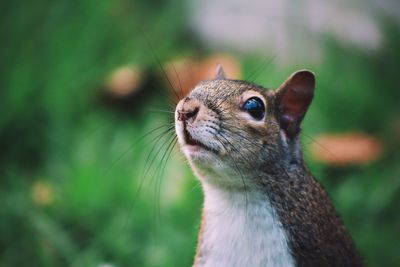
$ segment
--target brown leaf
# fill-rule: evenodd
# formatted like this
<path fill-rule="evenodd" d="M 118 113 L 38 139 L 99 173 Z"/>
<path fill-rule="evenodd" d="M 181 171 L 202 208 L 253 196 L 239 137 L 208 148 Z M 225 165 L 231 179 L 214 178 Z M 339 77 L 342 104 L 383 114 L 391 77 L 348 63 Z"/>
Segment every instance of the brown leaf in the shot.
<path fill-rule="evenodd" d="M 33 184 L 32 191 L 32 197 L 35 203 L 42 206 L 46 206 L 51 205 L 54 201 L 54 192 L 53 188 L 50 184 L 43 181 L 37 181 Z"/>
<path fill-rule="evenodd" d="M 187 95 L 194 86 L 201 80 L 200 69 L 200 63 L 191 59 L 178 59 L 167 63 L 164 67 L 167 75 L 166 79 L 168 83 L 167 86 L 171 91 L 172 97 L 176 100 L 177 98 L 181 98 Z"/>
<path fill-rule="evenodd" d="M 107 86 L 107 90 L 109 94 L 115 97 L 121 98 L 134 93 L 139 89 L 142 82 L 143 76 L 142 71 L 138 67 L 134 66 L 122 66 L 112 72 L 108 81 Z"/>
<path fill-rule="evenodd" d="M 328 164 L 339 166 L 350 165 L 365 164 L 377 159 L 381 156 L 383 148 L 379 140 L 375 137 L 359 133 L 347 133 L 334 135 L 329 134 L 318 136 L 310 148 L 315 159 Z"/>
<path fill-rule="evenodd" d="M 241 66 L 238 60 L 230 56 L 222 54 L 218 54 L 204 60 L 184 59 L 186 60 L 180 59 L 171 61 L 165 65 L 166 74 L 169 81 L 172 85 L 174 92 L 172 92 L 173 98 L 182 98 L 188 94 L 193 89 L 195 85 L 204 80 L 212 79 L 215 77 L 218 64 L 222 65 L 226 74 L 227 78 L 238 79 L 241 75 Z M 171 87 L 169 83 L 167 87 Z"/>
<path fill-rule="evenodd" d="M 241 79 L 241 65 L 238 60 L 228 55 L 222 54 L 217 54 L 203 61 L 201 68 L 201 75 L 202 79 L 211 79 L 215 78 L 216 74 L 217 65 L 221 64 L 228 79 Z"/>

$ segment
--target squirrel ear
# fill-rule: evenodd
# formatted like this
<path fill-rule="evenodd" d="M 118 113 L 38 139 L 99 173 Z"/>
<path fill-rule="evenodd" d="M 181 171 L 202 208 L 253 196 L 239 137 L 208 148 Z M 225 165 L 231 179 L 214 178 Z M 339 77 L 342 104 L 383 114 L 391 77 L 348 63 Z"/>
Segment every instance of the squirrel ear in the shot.
<path fill-rule="evenodd" d="M 275 93 L 276 99 L 276 104 L 278 119 L 281 126 L 285 131 L 287 135 L 291 138 L 297 135 L 300 130 L 300 124 L 313 98 L 315 86 L 315 75 L 310 71 L 306 70 L 302 70 L 294 73 L 285 81 Z"/>
<path fill-rule="evenodd" d="M 221 64 L 218 64 L 216 71 L 216 75 L 215 79 L 226 79 L 226 75 Z"/>

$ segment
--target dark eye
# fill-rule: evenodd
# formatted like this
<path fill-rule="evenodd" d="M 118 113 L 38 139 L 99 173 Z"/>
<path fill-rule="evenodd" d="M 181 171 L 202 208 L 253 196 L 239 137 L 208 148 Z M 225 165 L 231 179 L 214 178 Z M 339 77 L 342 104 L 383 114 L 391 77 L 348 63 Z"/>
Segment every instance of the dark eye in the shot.
<path fill-rule="evenodd" d="M 242 108 L 251 115 L 254 119 L 259 120 L 263 119 L 265 112 L 265 107 L 263 102 L 260 98 L 256 97 L 253 97 L 249 99 L 244 103 Z"/>

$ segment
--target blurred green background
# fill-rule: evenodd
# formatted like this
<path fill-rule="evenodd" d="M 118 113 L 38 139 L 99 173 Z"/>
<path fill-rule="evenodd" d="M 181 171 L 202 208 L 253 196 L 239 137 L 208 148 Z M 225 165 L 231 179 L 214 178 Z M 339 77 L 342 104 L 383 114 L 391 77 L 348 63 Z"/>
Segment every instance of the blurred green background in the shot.
<path fill-rule="evenodd" d="M 377 23 L 382 39 L 378 48 L 368 49 L 349 44 L 332 35 L 323 33 L 317 40 L 320 49 L 320 60 L 282 58 L 280 54 L 266 51 L 261 57 L 256 50 L 240 51 L 220 45 L 210 46 L 194 29 L 188 3 L 183 1 L 100 1 L 96 0 L 68 1 L 3 1 L 0 5 L 0 174 L 0 266 L 190 266 L 194 255 L 202 198 L 201 189 L 176 146 L 169 155 L 169 145 L 173 135 L 165 132 L 172 121 L 172 114 L 160 110 L 174 110 L 164 71 L 159 66 L 177 58 L 204 58 L 216 52 L 229 52 L 237 58 L 243 69 L 243 78 L 251 77 L 264 86 L 276 88 L 290 73 L 299 68 L 309 68 L 316 72 L 318 83 L 317 95 L 303 125 L 305 153 L 311 169 L 329 192 L 369 266 L 398 266 L 400 262 L 400 108 L 399 72 L 400 52 L 400 29 L 398 19 L 380 14 Z M 316 135 L 358 131 L 373 136 L 382 144 L 382 154 L 375 160 L 367 163 L 336 166 L 315 161 L 310 148 Z M 121 95 L 109 89 L 110 75 L 123 66 L 134 66 L 140 73 L 135 91 Z M 289 43 L 297 43 L 295 34 Z"/>

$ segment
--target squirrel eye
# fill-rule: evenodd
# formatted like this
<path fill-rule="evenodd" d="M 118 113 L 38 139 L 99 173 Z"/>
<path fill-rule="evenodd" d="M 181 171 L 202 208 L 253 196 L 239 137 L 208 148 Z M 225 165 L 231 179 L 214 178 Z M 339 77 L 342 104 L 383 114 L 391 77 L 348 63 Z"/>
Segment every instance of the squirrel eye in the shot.
<path fill-rule="evenodd" d="M 265 114 L 265 107 L 263 102 L 260 98 L 256 97 L 252 97 L 245 102 L 242 107 L 243 109 L 244 110 L 251 115 L 254 119 L 259 120 L 263 119 L 263 118 Z"/>

